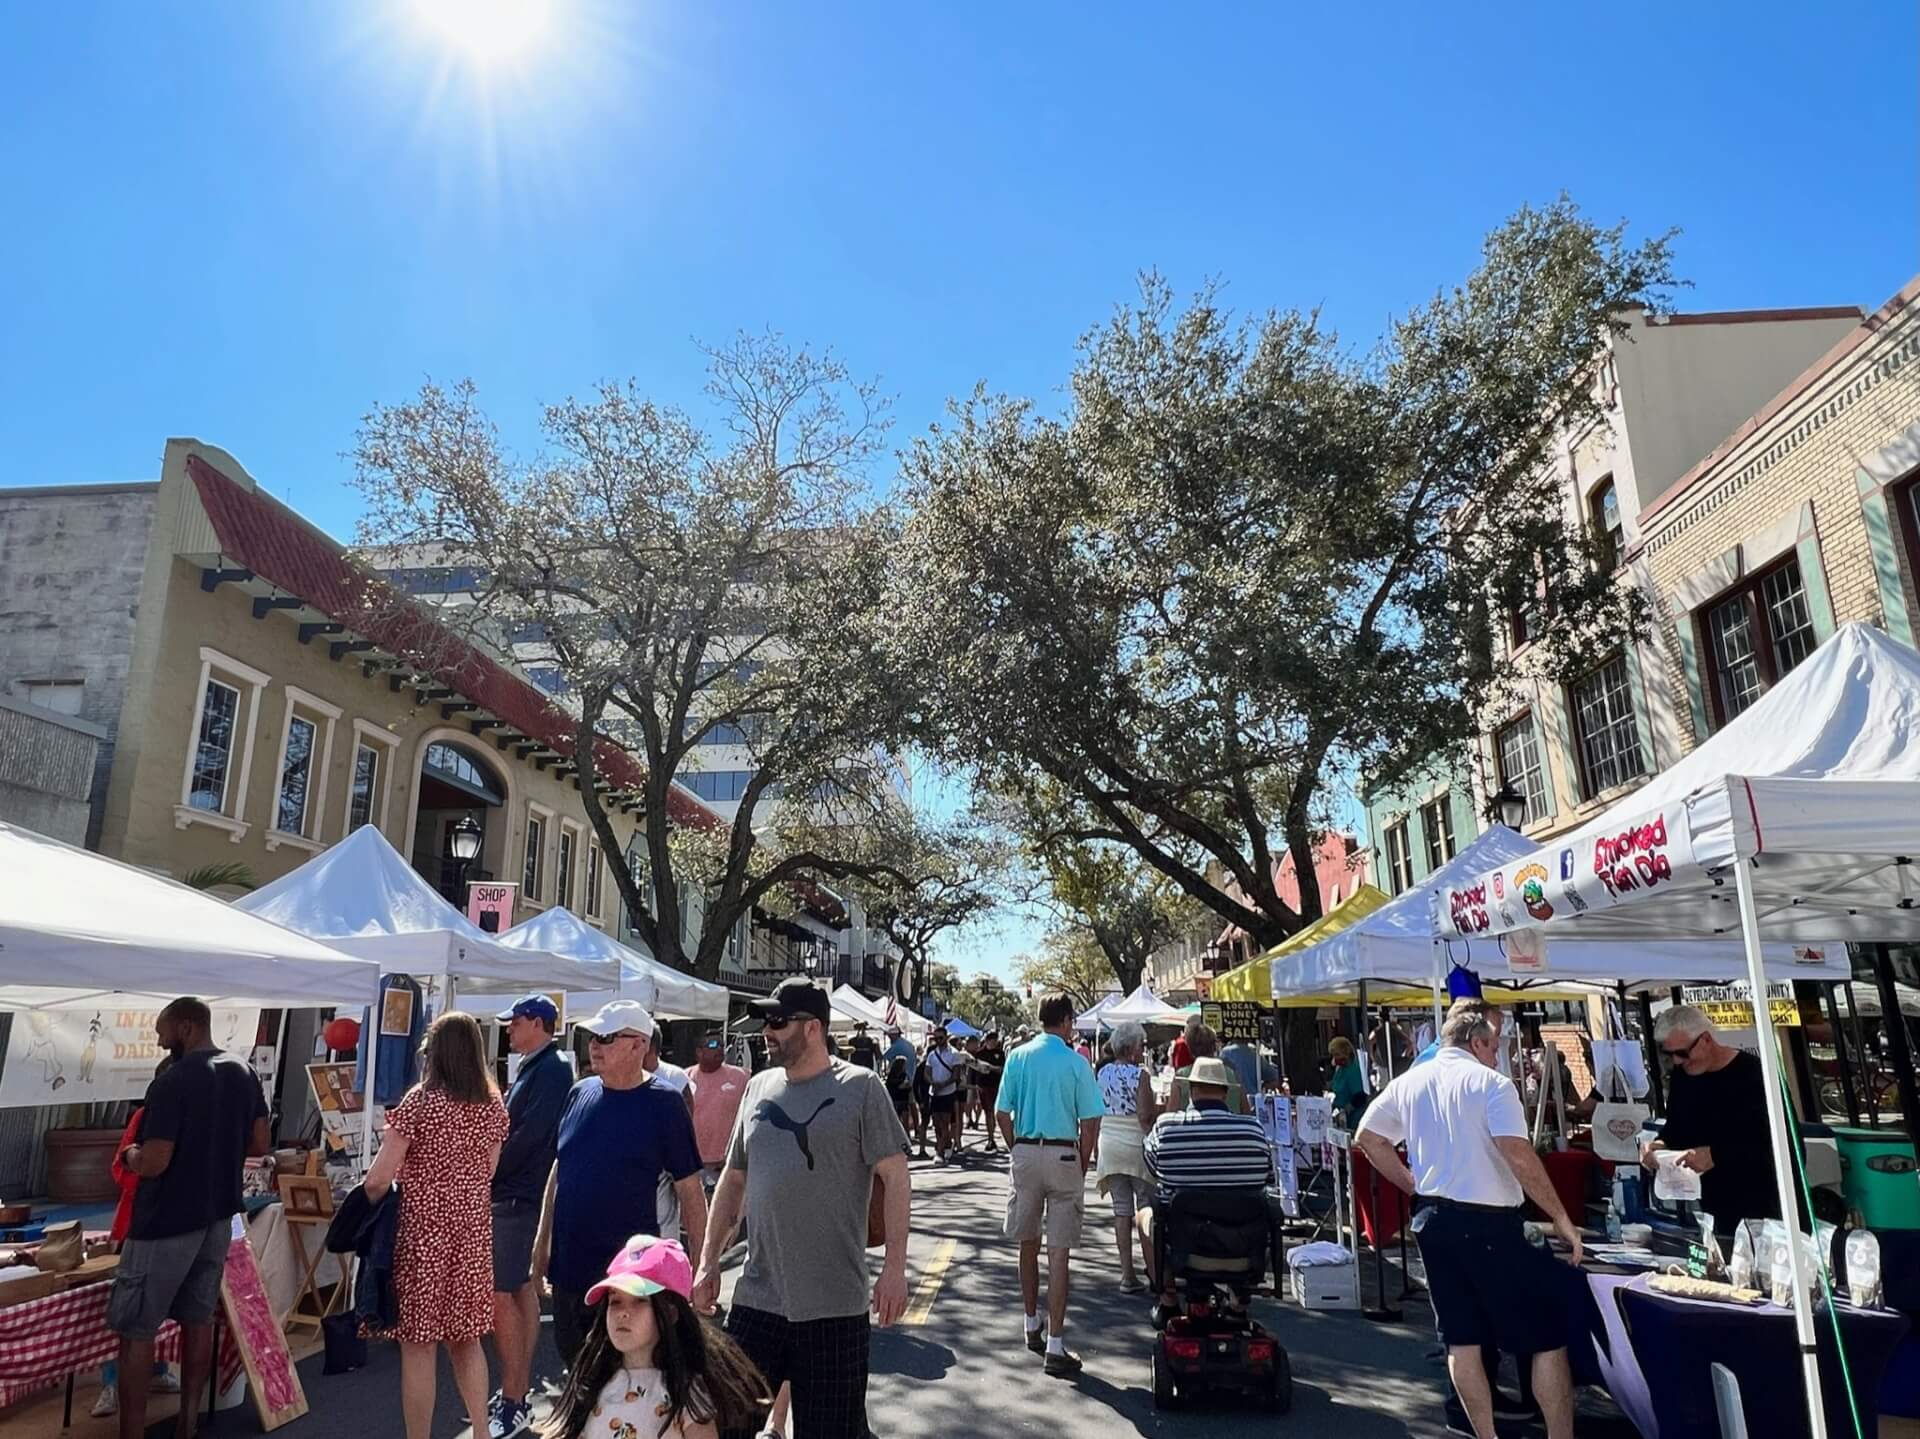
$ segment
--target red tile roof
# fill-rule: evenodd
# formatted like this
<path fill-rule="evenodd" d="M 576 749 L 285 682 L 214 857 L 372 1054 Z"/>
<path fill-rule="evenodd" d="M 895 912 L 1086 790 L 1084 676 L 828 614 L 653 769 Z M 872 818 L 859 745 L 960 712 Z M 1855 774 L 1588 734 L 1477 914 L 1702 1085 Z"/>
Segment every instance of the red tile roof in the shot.
<path fill-rule="evenodd" d="M 442 684 L 533 739 L 566 756 L 573 755 L 577 720 L 533 685 L 430 616 L 424 609 L 352 562 L 336 542 L 260 490 L 239 484 L 197 455 L 188 457 L 187 469 L 219 541 L 223 556 L 389 651 L 430 672 Z M 612 786 L 639 788 L 646 782 L 647 768 L 627 750 L 603 738 L 595 744 L 595 768 Z M 726 821 L 677 784 L 669 790 L 669 814 L 676 823 L 724 829 Z"/>

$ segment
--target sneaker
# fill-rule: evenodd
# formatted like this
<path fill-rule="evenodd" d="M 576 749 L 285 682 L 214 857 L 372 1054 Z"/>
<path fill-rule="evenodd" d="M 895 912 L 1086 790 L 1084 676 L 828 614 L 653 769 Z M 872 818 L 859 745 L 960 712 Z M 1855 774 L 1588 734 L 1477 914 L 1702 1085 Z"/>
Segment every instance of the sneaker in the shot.
<path fill-rule="evenodd" d="M 157 1394 L 178 1395 L 181 1391 L 181 1380 L 177 1373 L 170 1368 L 164 1370 L 156 1369 L 151 1379 L 150 1392 Z"/>
<path fill-rule="evenodd" d="M 1026 1347 L 1032 1352 L 1043 1355 L 1046 1351 L 1046 1339 L 1044 1327 L 1026 1331 Z"/>
<path fill-rule="evenodd" d="M 90 1412 L 92 1417 L 101 1418 L 114 1416 L 118 1413 L 117 1386 L 104 1386 L 99 1390 Z"/>
<path fill-rule="evenodd" d="M 1074 1377 L 1080 1373 L 1083 1366 L 1081 1358 L 1076 1353 L 1064 1350 L 1060 1352 L 1047 1351 L 1043 1367 L 1045 1374 L 1051 1377 Z"/>
<path fill-rule="evenodd" d="M 489 1439 L 511 1439 L 531 1426 L 532 1407 L 529 1401 L 512 1402 L 501 1395 L 496 1395 L 497 1405 L 489 1404 Z"/>
<path fill-rule="evenodd" d="M 1129 1295 L 1136 1295 L 1145 1291 L 1146 1286 L 1141 1279 L 1134 1275 L 1128 1275 L 1120 1281 L 1119 1289 L 1122 1294 Z"/>

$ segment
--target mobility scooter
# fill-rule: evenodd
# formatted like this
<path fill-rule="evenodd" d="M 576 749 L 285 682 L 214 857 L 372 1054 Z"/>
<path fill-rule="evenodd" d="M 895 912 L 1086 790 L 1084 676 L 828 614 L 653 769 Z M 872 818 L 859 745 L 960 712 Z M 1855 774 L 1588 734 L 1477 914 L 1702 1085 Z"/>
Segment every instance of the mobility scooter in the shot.
<path fill-rule="evenodd" d="M 1156 1276 L 1171 1276 L 1174 1304 L 1156 1311 L 1156 1333 L 1151 1365 L 1153 1402 L 1157 1409 L 1169 1409 L 1212 1392 L 1233 1392 L 1278 1414 L 1289 1411 L 1293 1399 L 1289 1357 L 1277 1338 L 1248 1314 L 1246 1299 L 1265 1279 L 1270 1259 L 1277 1254 L 1275 1222 L 1264 1193 L 1237 1191 L 1190 1191 L 1155 1203 L 1153 1240 Z"/>

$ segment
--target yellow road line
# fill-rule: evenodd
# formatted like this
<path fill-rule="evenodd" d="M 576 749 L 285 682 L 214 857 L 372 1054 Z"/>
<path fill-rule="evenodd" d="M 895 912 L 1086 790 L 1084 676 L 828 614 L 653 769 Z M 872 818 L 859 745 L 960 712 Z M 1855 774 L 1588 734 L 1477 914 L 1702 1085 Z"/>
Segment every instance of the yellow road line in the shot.
<path fill-rule="evenodd" d="M 956 1248 L 956 1241 L 951 1238 L 941 1241 L 915 1289 L 912 1299 L 901 1321 L 902 1325 L 923 1325 L 929 1317 Z"/>

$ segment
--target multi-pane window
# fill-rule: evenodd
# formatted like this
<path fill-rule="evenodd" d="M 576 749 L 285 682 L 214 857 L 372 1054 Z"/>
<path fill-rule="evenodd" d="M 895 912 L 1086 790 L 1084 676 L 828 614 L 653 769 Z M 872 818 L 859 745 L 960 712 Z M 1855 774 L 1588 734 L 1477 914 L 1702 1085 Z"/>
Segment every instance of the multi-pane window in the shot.
<path fill-rule="evenodd" d="M 381 751 L 373 745 L 362 742 L 356 749 L 351 785 L 347 828 L 349 833 L 374 820 L 375 799 L 379 792 L 383 760 Z"/>
<path fill-rule="evenodd" d="M 1531 824 L 1545 818 L 1548 813 L 1546 780 L 1531 713 L 1524 714 L 1499 729 L 1495 735 L 1498 776 L 1503 785 L 1509 785 L 1526 799 L 1526 809 L 1523 824 Z"/>
<path fill-rule="evenodd" d="M 1580 763 L 1583 792 L 1587 799 L 1645 775 L 1646 767 L 1624 653 L 1603 664 L 1569 687 L 1569 699 Z"/>
<path fill-rule="evenodd" d="M 1428 873 L 1438 869 L 1456 854 L 1456 845 L 1448 796 L 1443 794 L 1421 807 L 1421 819 Z"/>
<path fill-rule="evenodd" d="M 1385 849 L 1391 893 L 1398 894 L 1409 888 L 1413 882 L 1410 845 L 1407 822 L 1403 819 L 1385 829 Z"/>
<path fill-rule="evenodd" d="M 1754 703 L 1765 690 L 1800 663 L 1818 645 L 1812 613 L 1797 559 L 1790 559 L 1713 604 L 1706 612 L 1704 625 L 1711 671 L 1711 688 L 1719 723 L 1724 725 Z"/>
<path fill-rule="evenodd" d="M 598 918 L 602 913 L 604 860 L 598 844 L 590 839 L 587 850 L 587 867 L 585 891 L 586 908 L 589 916 Z"/>
<path fill-rule="evenodd" d="M 317 730 L 314 722 L 302 716 L 296 715 L 290 718 L 279 784 L 275 828 L 287 834 L 305 835 Z"/>
<path fill-rule="evenodd" d="M 1607 477 L 1589 493 L 1589 524 L 1594 541 L 1600 552 L 1599 558 L 1602 569 L 1609 571 L 1617 567 L 1621 556 L 1624 535 L 1616 488 L 1612 477 Z"/>
<path fill-rule="evenodd" d="M 736 802 L 742 799 L 755 772 L 742 770 L 738 771 L 693 771 L 679 776 L 679 782 L 702 799 L 718 803 Z"/>
<path fill-rule="evenodd" d="M 199 733 L 197 739 L 188 802 L 192 807 L 215 812 L 225 812 L 227 783 L 232 764 L 236 722 L 238 717 L 239 691 L 211 678 L 206 684 Z"/>
<path fill-rule="evenodd" d="M 545 831 L 544 819 L 529 812 L 526 828 L 526 843 L 523 867 L 522 894 L 529 901 L 538 902 L 541 894 L 542 867 Z"/>
<path fill-rule="evenodd" d="M 563 825 L 559 831 L 556 886 L 556 901 L 562 907 L 571 908 L 573 896 L 573 875 L 576 844 L 574 831 Z"/>

